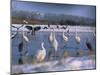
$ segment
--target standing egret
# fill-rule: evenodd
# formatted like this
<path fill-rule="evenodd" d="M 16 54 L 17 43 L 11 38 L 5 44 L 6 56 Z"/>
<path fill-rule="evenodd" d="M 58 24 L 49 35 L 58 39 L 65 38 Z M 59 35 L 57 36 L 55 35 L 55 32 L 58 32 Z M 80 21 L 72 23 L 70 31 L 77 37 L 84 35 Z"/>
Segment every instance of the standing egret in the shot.
<path fill-rule="evenodd" d="M 77 43 L 79 44 L 80 42 L 80 38 L 77 34 L 75 37 Z"/>
<path fill-rule="evenodd" d="M 58 48 L 58 43 L 55 36 L 55 31 L 53 37 L 53 42 L 52 43 L 55 50 L 56 52 Z"/>
<path fill-rule="evenodd" d="M 46 49 L 44 47 L 44 42 L 41 43 L 42 50 L 38 50 L 37 54 L 36 55 L 36 61 L 40 62 L 44 60 L 46 56 Z"/>
<path fill-rule="evenodd" d="M 49 38 L 50 43 L 52 43 L 53 39 L 53 35 L 51 31 Z"/>
<path fill-rule="evenodd" d="M 51 31 L 49 36 L 49 40 L 51 44 L 53 41 L 53 32 Z M 50 27 L 50 26 L 51 25 L 47 26 Z M 54 30 L 54 29 L 53 28 L 53 30 Z"/>
<path fill-rule="evenodd" d="M 68 42 L 68 37 L 66 36 L 65 35 L 63 31 L 62 36 L 65 42 Z"/>
<path fill-rule="evenodd" d="M 55 36 L 55 31 L 53 35 L 53 39 L 52 43 L 53 47 L 55 50 L 55 59 L 56 57 L 56 53 L 58 49 L 58 43 Z"/>
<path fill-rule="evenodd" d="M 19 44 L 18 46 L 19 52 L 22 52 L 23 51 L 24 43 L 24 39 L 26 42 L 30 42 L 29 41 L 28 37 L 25 36 L 24 31 L 24 26 L 22 25 L 23 26 L 22 29 L 22 40 Z"/>
<path fill-rule="evenodd" d="M 80 41 L 80 36 L 78 36 L 76 29 L 75 27 L 75 38 L 77 43 L 79 44 L 81 40 Z"/>

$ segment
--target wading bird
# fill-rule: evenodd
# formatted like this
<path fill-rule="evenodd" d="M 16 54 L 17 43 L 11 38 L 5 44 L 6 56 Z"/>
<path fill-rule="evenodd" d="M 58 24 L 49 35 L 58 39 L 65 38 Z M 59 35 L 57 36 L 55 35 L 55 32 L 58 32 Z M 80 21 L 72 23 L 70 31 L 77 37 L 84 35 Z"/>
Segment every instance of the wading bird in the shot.
<path fill-rule="evenodd" d="M 68 42 L 68 37 L 66 36 L 65 35 L 63 31 L 62 36 L 65 42 Z"/>
<path fill-rule="evenodd" d="M 29 41 L 28 37 L 25 36 L 24 31 L 24 26 L 22 25 L 23 26 L 22 33 L 22 40 L 19 44 L 18 46 L 19 52 L 22 52 L 23 51 L 24 43 L 24 39 L 26 42 L 30 42 Z"/>
<path fill-rule="evenodd" d="M 50 43 L 52 43 L 53 39 L 53 33 L 51 31 L 49 38 Z"/>
<path fill-rule="evenodd" d="M 44 47 L 44 42 L 41 43 L 42 50 L 38 50 L 38 51 L 36 55 L 36 60 L 37 62 L 41 62 L 45 59 L 46 55 L 46 49 Z"/>
<path fill-rule="evenodd" d="M 56 53 L 58 49 L 58 42 L 55 36 L 55 32 L 54 32 L 52 44 L 54 49 L 55 49 L 55 60 L 56 58 Z"/>
<path fill-rule="evenodd" d="M 75 38 L 77 43 L 79 44 L 81 40 L 80 37 L 81 36 L 78 36 L 76 29 L 75 27 Z"/>
<path fill-rule="evenodd" d="M 55 50 L 56 52 L 58 48 L 58 42 L 55 36 L 55 31 L 53 37 L 53 42 L 52 43 Z"/>
<path fill-rule="evenodd" d="M 75 37 L 77 43 L 79 44 L 80 42 L 80 38 L 77 34 Z"/>

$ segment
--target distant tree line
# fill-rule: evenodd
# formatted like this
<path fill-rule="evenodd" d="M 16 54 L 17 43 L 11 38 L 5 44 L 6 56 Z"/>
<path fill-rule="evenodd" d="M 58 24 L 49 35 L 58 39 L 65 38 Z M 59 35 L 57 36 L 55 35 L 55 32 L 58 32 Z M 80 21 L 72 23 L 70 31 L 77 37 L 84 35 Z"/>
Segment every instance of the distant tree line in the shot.
<path fill-rule="evenodd" d="M 67 25 L 82 25 L 95 26 L 96 24 L 96 20 L 94 19 L 88 18 L 77 16 L 68 15 L 62 14 L 46 13 L 33 12 L 25 11 L 24 11 L 12 11 L 12 19 L 17 19 L 24 20 L 22 19 L 31 20 L 35 20 L 33 19 L 40 20 L 46 20 L 48 24 L 54 24 Z"/>

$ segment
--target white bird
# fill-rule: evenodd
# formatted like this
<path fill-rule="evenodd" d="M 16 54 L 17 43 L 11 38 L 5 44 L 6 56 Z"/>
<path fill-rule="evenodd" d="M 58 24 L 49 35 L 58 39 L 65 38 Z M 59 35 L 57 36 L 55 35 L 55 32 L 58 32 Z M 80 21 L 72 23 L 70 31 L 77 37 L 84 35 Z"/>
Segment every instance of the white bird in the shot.
<path fill-rule="evenodd" d="M 80 42 L 81 41 L 79 36 L 77 34 L 75 37 L 77 43 L 79 44 Z"/>
<path fill-rule="evenodd" d="M 58 43 L 55 36 L 55 34 L 54 32 L 53 38 L 53 42 L 52 43 L 55 50 L 56 52 L 58 48 Z"/>
<path fill-rule="evenodd" d="M 68 42 L 68 37 L 66 36 L 65 35 L 63 31 L 62 36 L 65 42 Z"/>
<path fill-rule="evenodd" d="M 53 39 L 53 35 L 51 31 L 49 38 L 49 40 L 52 44 Z"/>
<path fill-rule="evenodd" d="M 77 43 L 79 44 L 81 40 L 80 38 L 81 37 L 77 35 L 77 30 L 75 33 L 75 38 Z M 76 30 L 76 29 L 75 28 L 75 30 Z"/>
<path fill-rule="evenodd" d="M 41 43 L 42 50 L 38 50 L 37 54 L 36 55 L 36 60 L 39 62 L 43 61 L 45 59 L 46 53 L 46 49 L 44 47 L 44 42 Z"/>

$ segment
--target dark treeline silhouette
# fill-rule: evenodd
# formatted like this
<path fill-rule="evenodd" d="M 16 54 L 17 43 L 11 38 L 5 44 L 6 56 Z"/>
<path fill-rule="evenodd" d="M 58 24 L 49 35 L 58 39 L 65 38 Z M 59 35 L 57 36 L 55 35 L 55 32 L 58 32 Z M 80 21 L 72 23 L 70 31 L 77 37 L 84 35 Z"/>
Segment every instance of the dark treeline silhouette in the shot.
<path fill-rule="evenodd" d="M 26 11 L 12 11 L 12 22 L 14 19 L 19 20 L 24 20 L 24 19 L 28 21 L 31 21 L 36 20 L 37 22 L 32 24 L 36 24 L 37 23 L 37 25 L 39 21 L 39 24 L 54 24 L 58 25 L 56 24 L 63 25 L 78 25 L 91 26 L 95 26 L 96 24 L 96 20 L 94 19 L 84 17 L 78 16 L 69 15 L 61 14 L 47 13 L 32 12 Z"/>

